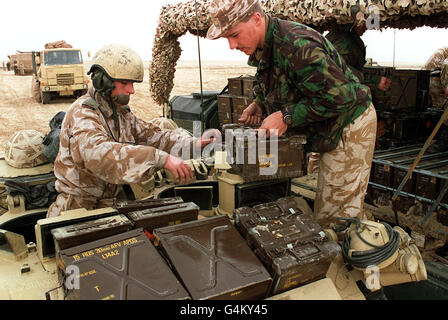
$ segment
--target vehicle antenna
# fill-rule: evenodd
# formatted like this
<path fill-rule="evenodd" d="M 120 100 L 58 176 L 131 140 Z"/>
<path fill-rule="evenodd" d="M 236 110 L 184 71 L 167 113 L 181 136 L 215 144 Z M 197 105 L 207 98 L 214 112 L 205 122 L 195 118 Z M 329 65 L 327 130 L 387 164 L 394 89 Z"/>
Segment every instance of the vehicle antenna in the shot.
<path fill-rule="evenodd" d="M 196 21 L 197 37 L 198 52 L 199 68 L 200 80 L 201 98 L 201 106 L 203 102 L 203 91 L 202 78 L 201 61 L 200 48 L 199 29 L 199 23 L 197 5 L 197 1 L 195 0 Z"/>
<path fill-rule="evenodd" d="M 395 56 L 396 40 L 396 29 L 394 29 L 394 39 L 393 43 L 394 41 L 393 48 L 393 66 L 395 69 Z"/>

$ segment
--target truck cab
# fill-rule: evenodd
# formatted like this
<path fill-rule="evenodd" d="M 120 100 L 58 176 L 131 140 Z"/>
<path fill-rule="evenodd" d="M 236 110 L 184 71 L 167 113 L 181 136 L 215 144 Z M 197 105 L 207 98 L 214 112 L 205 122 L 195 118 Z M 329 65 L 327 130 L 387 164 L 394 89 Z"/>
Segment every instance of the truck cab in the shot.
<path fill-rule="evenodd" d="M 33 69 L 33 82 L 39 86 L 40 98 L 40 102 L 45 104 L 50 102 L 52 96 L 80 96 L 86 93 L 88 88 L 88 79 L 85 72 L 81 50 L 70 48 L 59 48 L 57 49 L 47 49 L 43 51 L 32 53 Z"/>

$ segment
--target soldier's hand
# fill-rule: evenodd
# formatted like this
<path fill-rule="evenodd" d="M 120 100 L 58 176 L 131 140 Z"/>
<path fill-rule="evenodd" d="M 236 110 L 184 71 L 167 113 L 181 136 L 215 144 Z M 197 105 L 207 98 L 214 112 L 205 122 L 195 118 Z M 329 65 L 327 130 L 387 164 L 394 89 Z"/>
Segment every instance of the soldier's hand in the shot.
<path fill-rule="evenodd" d="M 238 120 L 238 122 L 243 123 L 250 126 L 256 125 L 260 123 L 262 118 L 263 113 L 261 108 L 257 103 L 253 102 L 243 111 L 243 112 L 241 116 Z"/>
<path fill-rule="evenodd" d="M 445 87 L 443 91 L 444 91 L 445 98 L 446 96 L 448 99 L 448 87 Z"/>
<path fill-rule="evenodd" d="M 282 136 L 286 131 L 288 127 L 284 121 L 283 120 L 283 115 L 281 111 L 278 111 L 270 115 L 265 119 L 260 127 L 261 128 L 256 129 L 259 135 L 263 136 L 265 135 L 267 139 L 271 134 L 279 136 Z M 270 131 L 273 130 L 273 132 Z"/>
<path fill-rule="evenodd" d="M 391 82 L 391 80 L 383 76 L 384 77 L 381 77 L 380 83 L 378 85 L 378 89 L 383 90 L 381 91 L 386 91 L 390 88 Z"/>
<path fill-rule="evenodd" d="M 174 178 L 175 181 L 179 181 L 180 184 L 188 184 L 189 182 L 193 177 L 193 173 L 191 169 L 188 165 L 184 163 L 182 159 L 175 157 L 171 155 L 168 155 L 168 157 L 164 166 L 164 169 L 169 171 L 173 174 Z"/>
<path fill-rule="evenodd" d="M 220 140 L 221 136 L 221 132 L 219 130 L 215 129 L 210 129 L 206 131 L 202 134 L 202 136 L 196 142 L 196 148 L 200 150 L 201 150 L 207 145 L 210 143 L 211 143 L 217 139 Z"/>

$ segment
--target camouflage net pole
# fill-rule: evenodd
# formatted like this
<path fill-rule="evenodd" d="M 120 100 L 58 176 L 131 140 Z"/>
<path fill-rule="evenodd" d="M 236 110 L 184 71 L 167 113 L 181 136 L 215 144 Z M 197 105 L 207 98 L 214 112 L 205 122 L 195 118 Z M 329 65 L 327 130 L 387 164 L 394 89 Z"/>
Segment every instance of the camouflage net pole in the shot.
<path fill-rule="evenodd" d="M 285 19 L 299 22 L 315 28 L 320 31 L 328 30 L 337 24 L 345 24 L 354 22 L 354 18 L 351 14 L 350 8 L 355 5 L 359 6 L 370 22 L 374 24 L 374 17 L 378 17 L 379 28 L 390 27 L 402 29 L 412 29 L 423 26 L 438 27 L 448 27 L 448 1 L 443 0 L 312 0 L 260 0 L 267 14 Z M 174 84 L 173 83 L 176 64 L 181 54 L 180 44 L 178 38 L 188 32 L 197 35 L 195 0 L 189 2 L 163 6 L 161 10 L 155 37 L 151 64 L 149 69 L 150 85 L 150 92 L 156 103 L 162 105 L 167 103 Z M 207 8 L 211 0 L 197 0 L 197 5 L 199 32 L 199 36 L 205 37 L 207 31 L 211 23 L 208 14 Z"/>

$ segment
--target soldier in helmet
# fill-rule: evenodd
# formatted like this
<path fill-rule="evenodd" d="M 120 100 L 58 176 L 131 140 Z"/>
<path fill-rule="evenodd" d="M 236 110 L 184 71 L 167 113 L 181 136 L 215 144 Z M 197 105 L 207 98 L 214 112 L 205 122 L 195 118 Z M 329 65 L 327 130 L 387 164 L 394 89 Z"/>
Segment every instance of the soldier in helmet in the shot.
<path fill-rule="evenodd" d="M 159 128 L 136 117 L 127 106 L 134 91 L 134 83 L 143 81 L 144 68 L 140 56 L 130 48 L 121 45 L 113 44 L 101 48 L 93 58 L 93 63 L 88 73 L 91 77 L 93 86 L 87 94 L 77 99 L 68 109 L 61 127 L 59 152 L 54 164 L 54 172 L 57 179 L 55 188 L 60 194 L 48 210 L 47 217 L 57 216 L 63 211 L 79 208 L 93 209 L 113 206 L 121 184 L 137 183 L 149 179 L 158 170 L 163 168 L 169 171 L 182 183 L 188 183 L 192 176 L 191 168 L 179 157 L 172 154 L 174 150 L 189 150 L 191 155 L 193 148 L 201 149 L 213 140 L 212 135 L 217 136 L 217 131 L 206 131 L 200 139 L 194 140 L 190 137 L 181 136 Z"/>
<path fill-rule="evenodd" d="M 327 226 L 336 221 L 338 217 L 363 217 L 362 208 L 368 183 L 376 136 L 376 112 L 373 106 L 369 88 L 361 83 L 328 40 L 315 30 L 299 23 L 279 19 L 265 14 L 258 0 L 213 0 L 209 8 L 212 24 L 207 33 L 207 38 L 212 39 L 224 37 L 228 40 L 230 48 L 240 50 L 249 56 L 248 64 L 257 67 L 256 77 L 258 85 L 254 89 L 257 97 L 244 111 L 239 121 L 249 125 L 261 124 L 260 129 L 265 129 L 268 136 L 270 129 L 277 130 L 278 136 L 286 132 L 307 132 L 307 150 L 320 153 L 320 165 L 314 209 L 315 218 L 322 226 Z"/>
<path fill-rule="evenodd" d="M 430 97 L 432 107 L 441 109 L 448 98 L 448 47 L 442 47 L 435 51 L 433 55 L 426 61 L 424 68 L 431 71 L 433 76 L 430 79 Z M 428 153 L 433 153 L 442 152 L 448 150 L 448 133 L 447 120 L 442 126 L 441 126 L 434 142 L 428 149 Z"/>

